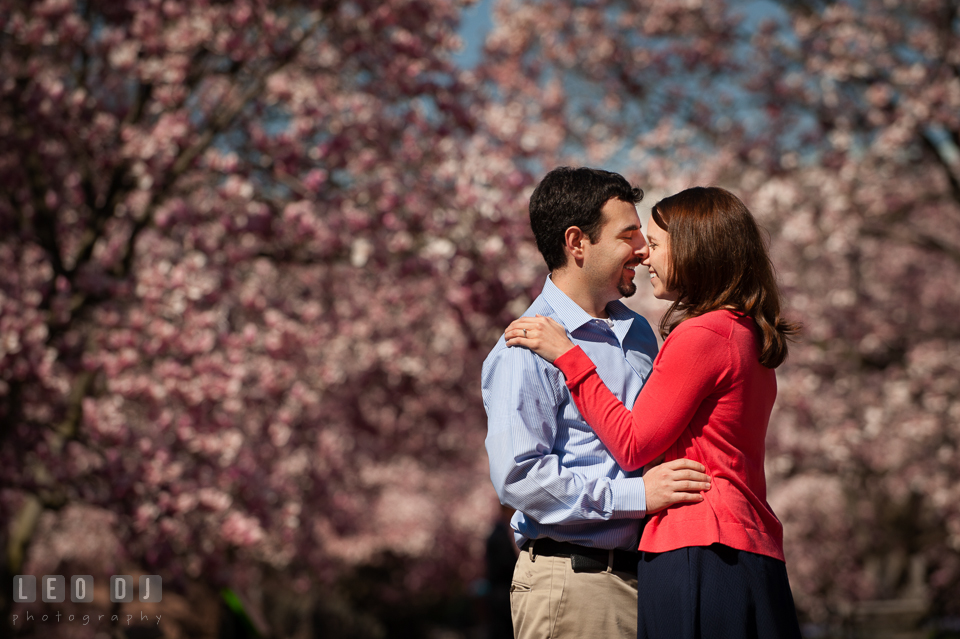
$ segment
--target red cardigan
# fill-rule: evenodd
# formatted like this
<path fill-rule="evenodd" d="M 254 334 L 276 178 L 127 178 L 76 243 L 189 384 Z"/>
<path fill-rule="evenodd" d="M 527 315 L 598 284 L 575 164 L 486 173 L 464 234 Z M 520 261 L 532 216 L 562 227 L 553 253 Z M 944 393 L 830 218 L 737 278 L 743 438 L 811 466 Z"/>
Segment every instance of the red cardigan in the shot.
<path fill-rule="evenodd" d="M 668 508 L 650 516 L 638 549 L 652 553 L 717 543 L 783 560 L 782 526 L 767 502 L 764 469 L 764 440 L 777 390 L 775 372 L 759 364 L 758 332 L 753 320 L 722 309 L 683 322 L 666 338 L 652 371 L 631 412 L 606 388 L 588 357 L 577 346 L 554 362 L 567 378 L 567 385 L 580 412 L 624 469 L 636 470 L 666 452 L 666 462 L 684 457 L 705 465 L 713 483 L 702 502 Z"/>

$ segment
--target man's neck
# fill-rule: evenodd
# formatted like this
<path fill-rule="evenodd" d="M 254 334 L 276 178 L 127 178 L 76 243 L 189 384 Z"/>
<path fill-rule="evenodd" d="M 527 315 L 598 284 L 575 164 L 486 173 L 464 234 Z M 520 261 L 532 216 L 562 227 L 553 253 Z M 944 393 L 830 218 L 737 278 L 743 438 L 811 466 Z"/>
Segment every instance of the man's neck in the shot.
<path fill-rule="evenodd" d="M 552 272 L 550 277 L 554 285 L 572 300 L 592 317 L 604 319 L 608 318 L 606 307 L 608 303 L 615 300 L 606 299 L 606 296 L 597 296 L 595 290 L 591 287 L 578 269 L 562 268 Z"/>

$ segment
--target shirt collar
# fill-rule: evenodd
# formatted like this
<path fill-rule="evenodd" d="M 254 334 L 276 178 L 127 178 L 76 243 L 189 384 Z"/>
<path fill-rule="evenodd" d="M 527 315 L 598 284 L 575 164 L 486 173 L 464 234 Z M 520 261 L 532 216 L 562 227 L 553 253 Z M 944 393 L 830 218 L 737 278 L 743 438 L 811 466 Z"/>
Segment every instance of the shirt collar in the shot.
<path fill-rule="evenodd" d="M 588 313 L 571 299 L 553 283 L 551 278 L 548 274 L 541 294 L 546 302 L 551 306 L 560 322 L 571 332 L 596 319 Z M 635 315 L 619 299 L 607 304 L 606 309 L 613 323 L 611 327 L 614 333 L 621 342 L 631 327 Z"/>

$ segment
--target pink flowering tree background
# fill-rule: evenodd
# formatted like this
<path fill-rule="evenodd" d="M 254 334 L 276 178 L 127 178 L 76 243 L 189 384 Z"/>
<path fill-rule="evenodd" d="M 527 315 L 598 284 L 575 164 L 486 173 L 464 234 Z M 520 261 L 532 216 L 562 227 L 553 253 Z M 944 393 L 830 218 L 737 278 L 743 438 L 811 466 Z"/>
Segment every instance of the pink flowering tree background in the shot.
<path fill-rule="evenodd" d="M 443 600 L 482 574 L 483 539 L 497 510 L 483 450 L 485 418 L 479 396 L 479 365 L 503 328 L 536 295 L 546 273 L 528 231 L 525 202 L 543 171 L 563 162 L 620 170 L 649 193 L 643 205 L 693 184 L 718 184 L 738 192 L 768 231 L 790 316 L 805 323 L 804 335 L 779 373 L 780 395 L 768 439 L 769 499 L 785 524 L 788 567 L 803 619 L 826 624 L 848 619 L 862 601 L 909 598 L 934 615 L 955 614 L 960 595 L 960 459 L 960 18 L 956 2 L 618 2 L 496 2 L 480 60 L 468 70 L 454 63 L 465 5 L 447 0 L 323 2 L 0 2 L 0 506 L 6 575 L 88 566 L 105 572 L 131 564 L 182 589 L 196 583 L 243 592 L 262 629 L 278 637 L 293 632 L 271 612 L 282 595 L 317 605 L 320 593 L 379 569 L 377 585 L 359 589 L 384 606 Z M 655 322 L 661 310 L 642 289 L 633 304 Z"/>
<path fill-rule="evenodd" d="M 273 3 L 87 2 L 0 2 L 0 146 L 2 298 L 0 368 L 3 502 L 8 572 L 23 570 L 33 538 L 57 510 L 83 507 L 112 514 L 118 546 L 81 560 L 118 564 L 115 554 L 173 578 L 249 590 L 270 574 L 289 589 L 306 592 L 389 553 L 405 567 L 382 596 L 394 599 L 478 576 L 483 536 L 494 511 L 482 453 L 484 422 L 476 375 L 485 352 L 536 278 L 520 212 L 532 175 L 520 167 L 526 154 L 488 130 L 486 105 L 471 78 L 451 64 L 459 8 L 450 2 L 413 2 Z M 56 569 L 56 554 L 35 552 L 35 570 Z"/>
<path fill-rule="evenodd" d="M 956 475 L 960 429 L 960 330 L 960 15 L 957 2 L 867 2 L 519 3 L 499 2 L 497 26 L 489 38 L 489 78 L 517 103 L 538 102 L 532 118 L 555 123 L 566 147 L 580 148 L 582 163 L 606 163 L 619 168 L 657 197 L 696 184 L 719 184 L 739 193 L 767 230 L 790 316 L 805 323 L 804 336 L 778 374 L 780 394 L 767 442 L 770 501 L 785 524 L 787 562 L 798 604 L 806 620 L 832 623 L 855 616 L 861 601 L 913 601 L 924 614 L 957 614 L 960 591 L 960 493 Z M 637 304 L 654 320 L 662 309 L 642 300 Z"/>

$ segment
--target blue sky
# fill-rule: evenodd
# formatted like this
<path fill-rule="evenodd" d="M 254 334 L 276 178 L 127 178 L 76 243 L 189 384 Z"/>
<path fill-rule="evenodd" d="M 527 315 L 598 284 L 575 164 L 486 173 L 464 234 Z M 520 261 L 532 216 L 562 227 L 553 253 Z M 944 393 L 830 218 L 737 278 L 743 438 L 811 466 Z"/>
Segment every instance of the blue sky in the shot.
<path fill-rule="evenodd" d="M 493 0 L 480 0 L 475 4 L 463 11 L 460 34 L 464 41 L 464 49 L 454 56 L 454 60 L 461 68 L 471 68 L 477 64 L 480 58 L 483 43 L 493 24 L 492 17 Z M 746 19 L 744 26 L 748 29 L 754 28 L 759 21 L 768 18 L 783 18 L 785 14 L 782 8 L 773 0 L 731 0 L 730 4 L 742 11 Z"/>
<path fill-rule="evenodd" d="M 492 12 L 493 0 L 480 0 L 463 12 L 460 30 L 460 34 L 464 41 L 464 49 L 454 56 L 454 60 L 461 68 L 471 68 L 477 64 L 480 58 L 483 43 L 492 26 Z"/>

